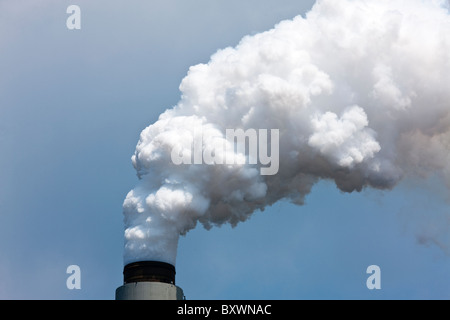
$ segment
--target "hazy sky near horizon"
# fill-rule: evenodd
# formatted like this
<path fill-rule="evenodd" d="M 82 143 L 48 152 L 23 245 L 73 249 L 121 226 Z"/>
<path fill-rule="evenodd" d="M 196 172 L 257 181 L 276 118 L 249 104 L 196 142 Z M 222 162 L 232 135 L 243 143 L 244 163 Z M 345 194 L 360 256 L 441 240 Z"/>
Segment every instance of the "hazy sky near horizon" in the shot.
<path fill-rule="evenodd" d="M 209 62 L 209 57 L 219 49 L 237 45 L 242 37 L 268 30 L 282 20 L 305 14 L 315 1 L 281 0 L 116 1 L 0 0 L 0 299 L 114 299 L 114 290 L 122 284 L 123 225 L 122 204 L 127 193 L 138 181 L 130 160 L 142 130 L 157 120 L 160 114 L 180 100 L 179 85 L 191 65 Z M 263 212 L 256 212 L 250 220 L 233 228 L 225 226 L 207 231 L 200 226 L 180 238 L 177 261 L 177 284 L 182 287 L 188 299 L 450 299 L 449 204 L 445 187 L 437 176 L 423 181 L 404 181 L 391 191 L 364 190 L 360 193 L 342 193 L 330 182 L 324 181 L 316 185 L 302 207 L 281 201 Z M 380 265 L 382 289 L 371 291 L 366 288 L 366 268 L 371 265 Z M 68 290 L 66 268 L 73 264 L 81 266 L 81 290 Z M 81 9 L 81 30 L 67 30 L 67 6 L 77 4 Z M 442 233 L 440 243 L 423 237 L 429 230 Z"/>

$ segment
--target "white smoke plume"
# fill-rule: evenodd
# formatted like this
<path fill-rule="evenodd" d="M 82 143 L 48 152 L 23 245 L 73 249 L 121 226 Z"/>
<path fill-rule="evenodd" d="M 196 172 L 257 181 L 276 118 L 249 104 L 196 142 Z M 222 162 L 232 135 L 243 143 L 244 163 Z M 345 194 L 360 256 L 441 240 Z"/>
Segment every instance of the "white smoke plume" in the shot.
<path fill-rule="evenodd" d="M 143 130 L 132 160 L 140 181 L 124 200 L 125 242 L 124 263 L 142 260 L 158 260 L 175 264 L 178 238 L 200 223 L 207 228 L 228 223 L 233 226 L 248 219 L 254 212 L 285 198 L 301 205 L 314 184 L 321 179 L 334 180 L 338 188 L 346 192 L 359 191 L 367 187 L 389 190 L 406 177 L 426 177 L 438 173 L 450 185 L 450 19 L 447 1 L 419 0 L 319 0 L 305 17 L 297 16 L 293 20 L 283 21 L 267 32 L 244 37 L 236 47 L 220 50 L 212 56 L 209 62 L 191 67 L 180 85 L 181 99 L 175 107 L 164 112 L 155 123 Z M 234 152 L 225 139 L 226 129 L 279 129 L 279 172 L 275 175 L 260 175 L 261 164 L 220 165 L 194 164 L 175 165 L 171 159 L 172 150 L 176 148 L 186 157 L 191 158 L 196 132 L 202 131 L 201 150 L 215 150 L 215 159 L 220 160 Z M 249 154 L 237 154 L 239 158 Z"/>

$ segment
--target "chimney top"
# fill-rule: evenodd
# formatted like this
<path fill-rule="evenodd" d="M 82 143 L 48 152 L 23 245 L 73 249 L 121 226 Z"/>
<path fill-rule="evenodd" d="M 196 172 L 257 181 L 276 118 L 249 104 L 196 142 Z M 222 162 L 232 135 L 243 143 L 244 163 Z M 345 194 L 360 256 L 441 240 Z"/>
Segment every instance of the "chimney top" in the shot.
<path fill-rule="evenodd" d="M 124 279 L 124 284 L 130 283 L 141 282 L 159 282 L 171 284 L 175 284 L 175 273 L 176 275 L 175 267 L 172 265 L 164 262 L 154 261 L 142 261 L 131 263 L 125 266 L 123 271 Z"/>

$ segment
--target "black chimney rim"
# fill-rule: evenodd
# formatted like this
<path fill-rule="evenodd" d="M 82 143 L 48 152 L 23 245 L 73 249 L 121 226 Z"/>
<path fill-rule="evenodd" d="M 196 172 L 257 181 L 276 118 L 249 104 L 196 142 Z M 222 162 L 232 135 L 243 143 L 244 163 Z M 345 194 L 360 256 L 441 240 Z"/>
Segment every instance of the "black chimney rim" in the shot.
<path fill-rule="evenodd" d="M 124 284 L 130 283 L 141 282 L 160 282 L 164 283 L 175 284 L 175 276 L 176 272 L 175 267 L 171 264 L 165 262 L 155 261 L 140 261 L 127 264 L 124 268 L 123 274 L 124 276 Z"/>

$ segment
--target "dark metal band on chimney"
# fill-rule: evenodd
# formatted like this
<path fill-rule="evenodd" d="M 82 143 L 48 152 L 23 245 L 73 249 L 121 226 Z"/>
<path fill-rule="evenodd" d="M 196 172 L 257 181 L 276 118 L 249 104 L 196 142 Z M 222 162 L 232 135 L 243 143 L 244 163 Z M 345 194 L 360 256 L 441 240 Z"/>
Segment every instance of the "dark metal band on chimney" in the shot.
<path fill-rule="evenodd" d="M 175 285 L 175 273 L 176 275 L 175 267 L 172 265 L 167 263 L 155 261 L 143 261 L 131 263 L 125 266 L 123 271 L 124 279 L 124 284 L 130 283 L 141 282 L 159 282 L 171 284 Z"/>

